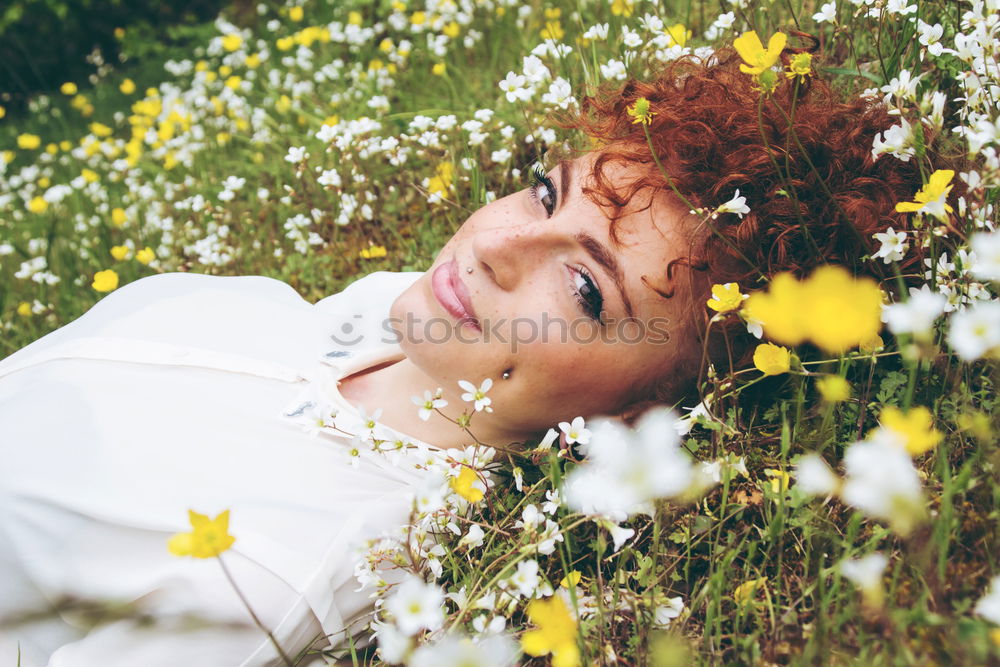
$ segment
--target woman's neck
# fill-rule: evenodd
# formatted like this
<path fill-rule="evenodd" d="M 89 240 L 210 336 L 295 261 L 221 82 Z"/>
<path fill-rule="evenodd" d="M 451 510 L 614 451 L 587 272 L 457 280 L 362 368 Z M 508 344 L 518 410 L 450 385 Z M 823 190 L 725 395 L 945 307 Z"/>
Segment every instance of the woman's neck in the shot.
<path fill-rule="evenodd" d="M 411 400 L 412 396 L 423 397 L 426 390 L 435 391 L 437 387 L 434 380 L 404 357 L 399 361 L 369 368 L 342 379 L 339 384 L 339 392 L 351 404 L 371 414 L 377 409 L 383 410 L 378 422 L 401 433 L 442 448 L 464 447 L 479 441 L 488 444 L 501 446 L 524 439 L 524 435 L 510 433 L 495 427 L 485 413 L 476 413 L 471 428 L 474 438 L 453 421 L 468 407 L 461 399 L 459 390 L 449 392 L 447 387 L 443 396 L 449 405 L 441 410 L 448 418 L 435 412 L 425 421 L 419 418 L 420 407 Z"/>

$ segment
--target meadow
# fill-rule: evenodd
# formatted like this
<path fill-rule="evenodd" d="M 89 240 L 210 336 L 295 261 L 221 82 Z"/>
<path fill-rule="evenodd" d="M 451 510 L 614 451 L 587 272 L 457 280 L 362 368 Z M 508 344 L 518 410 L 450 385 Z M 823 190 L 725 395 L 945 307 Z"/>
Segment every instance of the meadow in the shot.
<path fill-rule="evenodd" d="M 441 471 L 441 485 L 417 501 L 412 527 L 367 545 L 356 574 L 381 601 L 372 620 L 378 647 L 316 648 L 296 663 L 452 665 L 537 664 L 742 664 L 979 665 L 1000 663 L 1000 464 L 997 382 L 1000 347 L 1000 232 L 996 232 L 1000 173 L 1000 8 L 995 1 L 768 0 L 587 0 L 520 3 L 512 0 L 340 0 L 234 5 L 211 23 L 189 30 L 198 43 L 186 53 L 151 53 L 125 29 L 118 33 L 124 60 L 92 55 L 93 74 L 88 81 L 56 82 L 22 111 L 0 110 L 0 358 L 76 318 L 104 295 L 143 276 L 174 271 L 275 277 L 314 302 L 374 270 L 423 270 L 471 211 L 530 184 L 532 172 L 586 143 L 557 122 L 586 93 L 692 54 L 703 58 L 734 40 L 765 58 L 773 34 L 816 48 L 810 60 L 770 61 L 756 73 L 762 89 L 820 75 L 845 94 L 870 96 L 895 110 L 899 121 L 871 146 L 879 160 L 914 160 L 926 183 L 904 206 L 914 223 L 904 234 L 879 235 L 864 261 L 894 270 L 909 247 L 927 248 L 928 264 L 875 285 L 827 272 L 769 285 L 720 285 L 708 307 L 718 318 L 765 326 L 754 366 L 704 373 L 701 401 L 649 416 L 643 434 L 609 422 L 555 424 L 546 439 L 517 451 L 474 441 Z M 472 387 L 463 427 L 472 431 L 488 388 Z M 391 455 L 394 445 L 367 434 L 365 456 Z M 833 321 L 858 304 L 873 304 L 868 320 Z M 379 573 L 387 567 L 408 571 L 406 583 L 388 583 Z M 699 213 L 734 213 L 742 204 L 734 198 Z M 964 165 L 958 173 L 934 168 L 939 156 Z M 817 302 L 814 322 L 789 312 Z"/>

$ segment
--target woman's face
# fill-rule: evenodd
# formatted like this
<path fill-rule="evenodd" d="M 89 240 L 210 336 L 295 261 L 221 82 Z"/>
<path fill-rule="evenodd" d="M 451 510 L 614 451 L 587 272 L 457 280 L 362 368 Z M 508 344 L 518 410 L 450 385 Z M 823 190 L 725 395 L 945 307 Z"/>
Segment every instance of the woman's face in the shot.
<path fill-rule="evenodd" d="M 636 390 L 670 373 L 676 362 L 696 345 L 690 326 L 691 301 L 683 287 L 667 300 L 642 282 L 666 289 L 665 270 L 668 262 L 687 253 L 686 237 L 678 230 L 679 212 L 659 201 L 644 211 L 629 210 L 616 224 L 618 243 L 612 241 L 607 213 L 581 192 L 582 182 L 591 167 L 591 157 L 562 163 L 530 187 L 492 203 L 473 213 L 442 250 L 430 269 L 393 303 L 391 313 L 406 357 L 444 389 L 453 406 L 459 402 L 458 379 L 478 384 L 491 377 L 494 414 L 475 418 L 491 420 L 491 427 L 510 434 L 526 436 L 573 417 L 618 413 Z"/>

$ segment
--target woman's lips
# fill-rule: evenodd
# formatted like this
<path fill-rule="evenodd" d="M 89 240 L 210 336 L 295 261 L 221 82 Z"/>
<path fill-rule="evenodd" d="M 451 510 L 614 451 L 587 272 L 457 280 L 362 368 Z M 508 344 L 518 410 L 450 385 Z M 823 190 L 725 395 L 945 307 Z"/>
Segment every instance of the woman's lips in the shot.
<path fill-rule="evenodd" d="M 453 260 L 438 266 L 433 272 L 431 278 L 432 289 L 436 298 L 449 314 L 458 319 L 460 323 L 470 325 L 478 331 L 481 330 L 466 287 L 459 277 L 457 262 Z"/>

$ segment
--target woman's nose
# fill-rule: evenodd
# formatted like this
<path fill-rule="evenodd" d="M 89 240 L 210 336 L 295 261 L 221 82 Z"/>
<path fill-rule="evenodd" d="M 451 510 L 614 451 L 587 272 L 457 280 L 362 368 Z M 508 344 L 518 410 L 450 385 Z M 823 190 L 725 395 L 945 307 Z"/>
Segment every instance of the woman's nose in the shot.
<path fill-rule="evenodd" d="M 540 257 L 550 253 L 557 238 L 555 231 L 541 222 L 532 221 L 527 223 L 510 223 L 495 227 L 482 229 L 473 237 L 472 248 L 475 258 L 483 269 L 488 272 L 501 289 L 510 290 L 516 287 L 521 280 L 529 275 L 533 266 L 540 266 Z"/>

